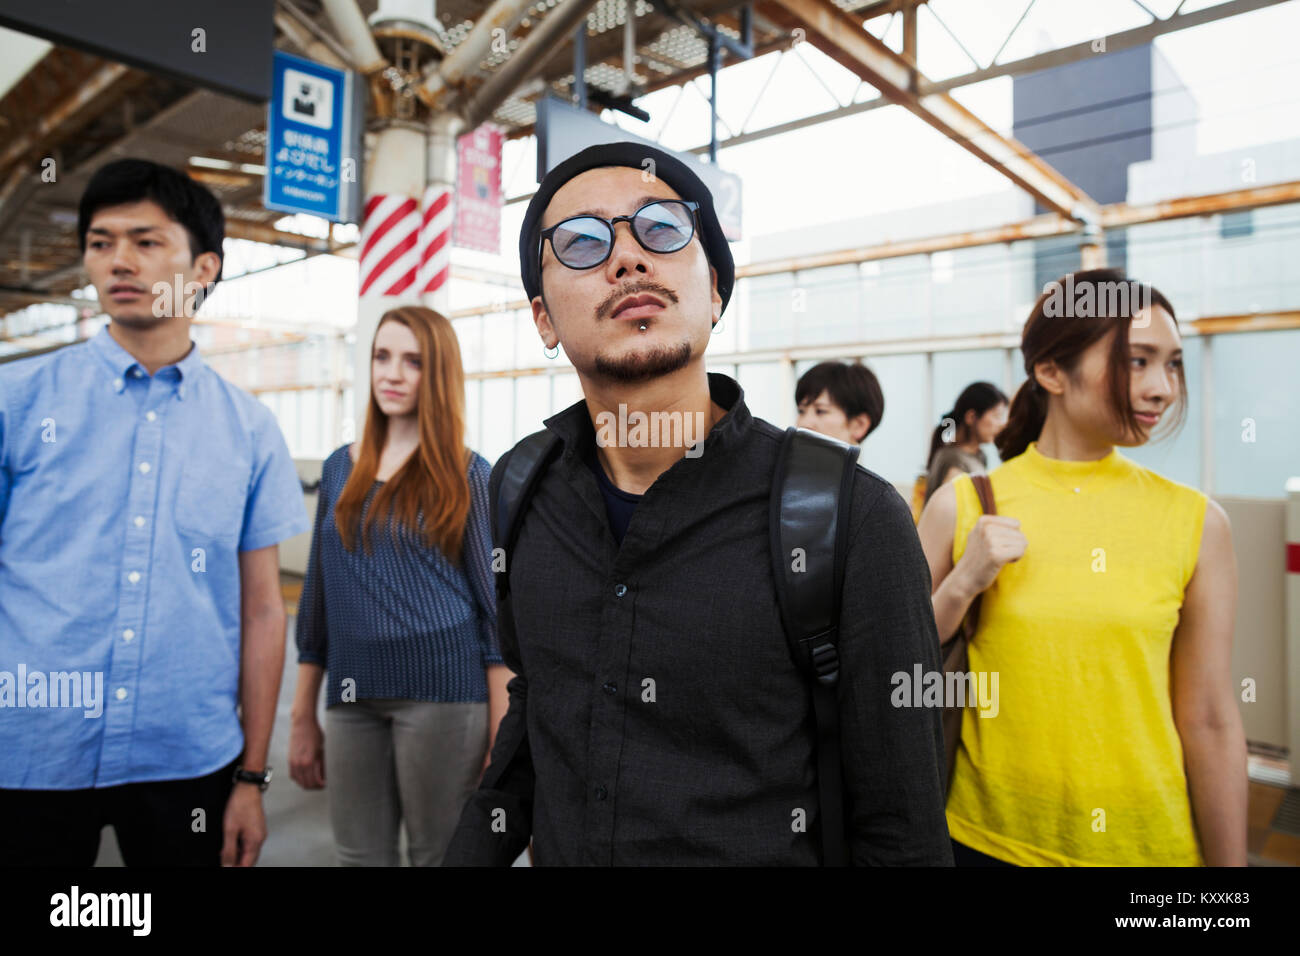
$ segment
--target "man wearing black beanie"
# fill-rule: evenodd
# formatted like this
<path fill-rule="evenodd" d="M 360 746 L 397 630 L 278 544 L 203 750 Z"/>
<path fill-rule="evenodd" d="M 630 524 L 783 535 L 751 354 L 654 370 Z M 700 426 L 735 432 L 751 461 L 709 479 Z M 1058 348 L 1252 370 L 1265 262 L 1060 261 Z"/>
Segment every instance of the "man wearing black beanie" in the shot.
<path fill-rule="evenodd" d="M 508 598 L 498 604 L 502 654 L 514 673 L 509 706 L 479 788 L 468 801 L 443 865 L 508 864 L 532 841 L 537 865 L 817 865 L 822 859 L 811 692 L 787 645 L 775 591 L 769 533 L 770 493 L 783 431 L 750 413 L 735 379 L 706 371 L 705 351 L 731 295 L 735 269 L 708 190 L 688 165 L 640 143 L 612 143 L 584 149 L 549 172 L 531 201 L 520 236 L 521 273 L 541 342 L 549 351 L 562 347 L 577 372 L 586 399 L 544 421 L 557 450 L 536 481 L 508 552 Z M 952 865 L 944 810 L 942 733 L 938 709 L 892 705 L 894 676 L 940 669 L 928 571 L 907 507 L 891 485 L 864 469 L 855 467 L 840 619 L 838 699 L 848 857 L 859 865 Z M 497 462 L 489 485 L 497 529 L 499 494 L 522 442 Z"/>

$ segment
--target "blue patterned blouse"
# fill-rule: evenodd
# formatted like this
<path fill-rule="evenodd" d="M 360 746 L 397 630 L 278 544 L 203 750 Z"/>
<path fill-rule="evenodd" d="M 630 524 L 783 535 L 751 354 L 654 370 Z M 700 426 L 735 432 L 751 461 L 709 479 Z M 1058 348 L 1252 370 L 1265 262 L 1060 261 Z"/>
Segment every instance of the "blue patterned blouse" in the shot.
<path fill-rule="evenodd" d="M 388 698 L 444 702 L 487 701 L 486 666 L 502 662 L 497 640 L 495 595 L 492 574 L 488 484 L 491 468 L 483 457 L 473 452 L 469 473 L 471 505 L 467 520 L 462 567 L 453 566 L 438 548 L 425 546 L 403 529 L 391 535 L 379 519 L 371 529 L 369 556 L 357 541 L 355 553 L 346 550 L 334 522 L 334 508 L 353 467 L 346 444 L 324 461 L 307 574 L 299 604 L 296 637 L 300 662 L 318 663 L 326 668 L 326 707 L 342 702 L 345 687 L 357 698 Z M 364 504 L 363 519 L 381 482 L 375 481 Z"/>

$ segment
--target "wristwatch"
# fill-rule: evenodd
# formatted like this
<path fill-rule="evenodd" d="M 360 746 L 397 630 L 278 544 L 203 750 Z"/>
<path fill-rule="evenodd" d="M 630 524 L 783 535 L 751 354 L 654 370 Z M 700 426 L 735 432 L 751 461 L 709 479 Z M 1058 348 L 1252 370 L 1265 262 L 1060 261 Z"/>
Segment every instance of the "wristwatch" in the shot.
<path fill-rule="evenodd" d="M 255 772 L 249 771 L 237 766 L 232 777 L 235 782 L 241 782 L 257 784 L 262 792 L 267 790 L 272 776 L 272 768 L 268 767 L 262 772 Z"/>

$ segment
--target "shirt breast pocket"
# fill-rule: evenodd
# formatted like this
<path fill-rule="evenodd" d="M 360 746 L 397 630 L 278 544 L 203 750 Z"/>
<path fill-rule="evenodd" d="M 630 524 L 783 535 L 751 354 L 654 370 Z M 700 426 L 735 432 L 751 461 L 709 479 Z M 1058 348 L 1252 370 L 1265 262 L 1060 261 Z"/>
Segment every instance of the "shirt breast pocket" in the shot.
<path fill-rule="evenodd" d="M 194 539 L 234 546 L 240 539 L 251 471 L 250 462 L 237 460 L 218 463 L 193 458 L 184 465 L 176 497 L 175 524 L 181 534 Z"/>

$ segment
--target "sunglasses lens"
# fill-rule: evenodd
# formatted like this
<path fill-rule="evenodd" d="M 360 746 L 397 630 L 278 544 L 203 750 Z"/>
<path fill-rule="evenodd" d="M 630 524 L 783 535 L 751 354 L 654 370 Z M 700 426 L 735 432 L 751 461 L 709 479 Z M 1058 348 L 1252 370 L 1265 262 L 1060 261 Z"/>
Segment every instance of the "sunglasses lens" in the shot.
<path fill-rule="evenodd" d="M 577 269 L 588 268 L 602 261 L 607 253 L 610 242 L 609 227 L 604 221 L 588 217 L 580 217 L 562 222 L 551 236 L 555 256 L 565 265 Z"/>
<path fill-rule="evenodd" d="M 642 242 L 655 252 L 672 252 L 683 248 L 693 236 L 693 223 L 690 209 L 679 203 L 667 203 L 654 203 L 642 209 L 633 221 L 633 226 Z"/>

